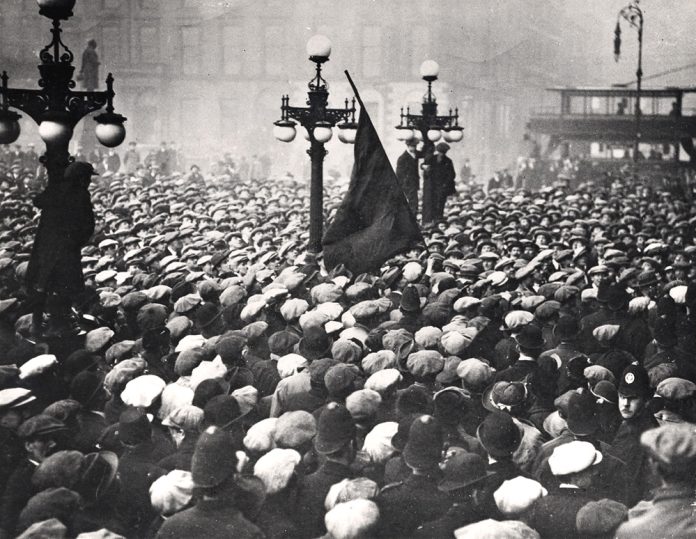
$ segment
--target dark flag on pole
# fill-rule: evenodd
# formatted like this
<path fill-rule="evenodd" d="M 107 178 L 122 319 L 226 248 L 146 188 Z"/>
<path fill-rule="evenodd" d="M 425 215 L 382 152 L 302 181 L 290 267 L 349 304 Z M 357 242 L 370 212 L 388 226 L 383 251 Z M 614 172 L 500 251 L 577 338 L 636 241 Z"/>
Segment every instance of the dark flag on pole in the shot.
<path fill-rule="evenodd" d="M 361 107 L 354 148 L 354 161 L 349 188 L 333 220 L 329 225 L 322 241 L 325 265 L 328 270 L 342 263 L 355 274 L 375 271 L 389 258 L 424 241 L 415 217 L 409 208 L 408 203 L 375 129 L 350 77 L 346 72 Z"/>

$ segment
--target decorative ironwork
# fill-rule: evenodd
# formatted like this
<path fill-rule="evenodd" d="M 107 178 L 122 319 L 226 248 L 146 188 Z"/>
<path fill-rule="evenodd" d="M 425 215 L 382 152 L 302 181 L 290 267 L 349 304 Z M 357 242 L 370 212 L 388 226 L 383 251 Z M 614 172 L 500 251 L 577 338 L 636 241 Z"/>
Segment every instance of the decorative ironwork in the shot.
<path fill-rule="evenodd" d="M 329 94 L 328 84 L 321 74 L 321 65 L 328 60 L 328 56 L 310 56 L 310 60 L 316 64 L 316 72 L 314 77 L 308 84 L 309 91 L 305 107 L 290 106 L 288 95 L 282 95 L 281 100 L 281 119 L 274 124 L 282 128 L 291 128 L 292 136 L 287 141 L 294 139 L 294 129 L 296 122 L 305 128 L 308 134 L 310 146 L 307 152 L 311 160 L 310 203 L 310 223 L 308 250 L 317 254 L 322 248 L 321 242 L 323 226 L 323 161 L 328 152 L 324 146 L 324 142 L 316 139 L 314 132 L 316 128 L 331 128 L 339 124 L 339 128 L 346 129 L 357 127 L 355 120 L 355 98 L 350 102 L 346 98 L 344 108 L 329 108 L 328 103 Z"/>
<path fill-rule="evenodd" d="M 43 48 L 39 54 L 39 57 L 42 62 L 46 64 L 53 63 L 65 63 L 70 64 L 74 59 L 74 55 L 70 49 L 63 43 L 60 36 L 62 32 L 60 25 L 60 19 L 53 19 L 53 26 L 51 30 L 53 38 L 51 42 Z M 61 46 L 65 52 L 61 53 Z M 53 49 L 53 53 L 51 55 L 51 49 Z"/>
<path fill-rule="evenodd" d="M 107 89 L 103 91 L 75 91 L 75 82 L 73 76 L 75 69 L 73 65 L 74 55 L 61 39 L 62 31 L 60 21 L 71 17 L 74 0 L 69 0 L 60 5 L 42 6 L 39 13 L 52 19 L 52 41 L 40 51 L 39 56 L 41 62 L 38 67 L 40 74 L 38 83 L 39 89 L 20 89 L 8 87 L 8 76 L 6 72 L 2 73 L 0 121 L 12 121 L 17 114 L 7 109 L 11 107 L 24 112 L 38 124 L 50 120 L 58 122 L 72 130 L 84 116 L 106 107 L 106 112 L 94 119 L 99 123 L 122 125 L 126 118 L 114 112 L 113 103 L 114 94 L 113 85 L 113 76 L 109 72 L 106 82 Z M 68 140 L 46 141 L 47 151 L 42 160 L 46 165 L 50 182 L 59 181 L 70 159 L 68 151 Z"/>

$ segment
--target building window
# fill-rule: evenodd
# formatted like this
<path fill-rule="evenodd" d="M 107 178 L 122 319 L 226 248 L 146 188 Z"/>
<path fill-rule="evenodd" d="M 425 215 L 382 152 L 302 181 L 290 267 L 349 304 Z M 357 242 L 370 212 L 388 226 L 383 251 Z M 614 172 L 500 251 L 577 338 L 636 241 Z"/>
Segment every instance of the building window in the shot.
<path fill-rule="evenodd" d="M 139 57 L 138 59 L 140 63 L 155 63 L 159 62 L 159 36 L 158 29 L 153 26 L 142 26 L 139 31 Z"/>
<path fill-rule="evenodd" d="M 223 29 L 223 70 L 226 75 L 236 75 L 240 74 L 242 70 L 243 46 L 243 30 L 241 26 L 225 26 Z"/>
<path fill-rule="evenodd" d="M 191 26 L 185 26 L 181 28 L 182 64 L 182 70 L 184 74 L 189 75 L 197 74 L 199 71 L 199 64 L 201 59 L 200 54 L 200 32 L 199 28 Z"/>
<path fill-rule="evenodd" d="M 122 34 L 120 28 L 116 26 L 104 26 L 102 29 L 102 42 L 97 44 L 101 51 L 102 55 L 101 64 L 112 63 L 118 65 L 123 63 L 124 59 L 121 48 L 122 48 Z"/>
<path fill-rule="evenodd" d="M 363 29 L 362 56 L 363 75 L 366 77 L 374 77 L 379 75 L 381 71 L 381 63 L 380 61 L 382 54 L 381 48 L 382 28 L 374 26 L 367 26 Z"/>
<path fill-rule="evenodd" d="M 267 75 L 277 75 L 281 74 L 283 69 L 284 45 L 284 34 L 282 26 L 268 26 L 265 31 L 264 50 L 265 48 L 265 70 Z"/>

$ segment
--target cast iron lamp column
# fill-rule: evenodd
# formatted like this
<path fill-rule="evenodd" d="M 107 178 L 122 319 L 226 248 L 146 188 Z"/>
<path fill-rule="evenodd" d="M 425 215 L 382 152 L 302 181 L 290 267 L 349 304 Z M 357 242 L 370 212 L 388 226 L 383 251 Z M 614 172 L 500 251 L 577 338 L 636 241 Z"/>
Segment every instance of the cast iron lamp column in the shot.
<path fill-rule="evenodd" d="M 74 128 L 83 117 L 106 106 L 106 111 L 93 119 L 97 122 L 96 135 L 100 143 L 108 148 L 118 146 L 125 138 L 126 132 L 123 124 L 127 119 L 113 111 L 113 76 L 109 73 L 106 80 L 107 91 L 74 91 L 75 84 L 73 77 L 75 68 L 72 64 L 75 56 L 61 40 L 61 20 L 67 20 L 73 15 L 72 10 L 76 0 L 38 0 L 40 14 L 52 20 L 52 41 L 38 54 L 41 62 L 38 67 L 40 74 L 38 85 L 41 89 L 17 89 L 8 87 L 8 75 L 4 70 L 1 77 L 0 96 L 0 145 L 15 142 L 20 134 L 19 115 L 9 107 L 23 111 L 37 123 L 39 133 L 46 146 L 46 153 L 40 158 L 47 170 L 49 183 L 61 182 L 66 166 L 72 161 L 68 149 Z"/>
<path fill-rule="evenodd" d="M 354 143 L 357 126 L 355 122 L 355 98 L 350 105 L 348 98 L 343 109 L 328 108 L 328 85 L 321 75 L 322 64 L 328 61 L 331 51 L 331 42 L 326 36 L 316 35 L 307 42 L 307 52 L 310 60 L 316 64 L 316 75 L 309 83 L 307 107 L 290 107 L 288 94 L 281 98 L 281 119 L 274 123 L 274 136 L 282 142 L 292 142 L 296 135 L 296 122 L 305 128 L 305 137 L 310 143 L 310 147 L 307 151 L 311 160 L 310 209 L 310 224 L 308 250 L 314 253 L 322 251 L 321 244 L 323 229 L 323 161 L 327 152 L 323 146 L 332 138 L 332 129 L 339 121 L 339 139 L 345 143 Z"/>

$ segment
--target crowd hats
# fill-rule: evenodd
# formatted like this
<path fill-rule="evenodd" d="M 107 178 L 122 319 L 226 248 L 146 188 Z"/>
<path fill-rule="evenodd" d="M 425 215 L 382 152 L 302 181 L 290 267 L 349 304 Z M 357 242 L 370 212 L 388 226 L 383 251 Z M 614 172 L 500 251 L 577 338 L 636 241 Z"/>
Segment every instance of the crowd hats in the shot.
<path fill-rule="evenodd" d="M 476 454 L 468 452 L 458 447 L 452 447 L 447 453 L 441 467 L 443 477 L 438 484 L 438 489 L 445 492 L 453 491 L 479 484 L 494 473 L 486 470 L 486 464 L 482 457 Z"/>
<path fill-rule="evenodd" d="M 668 424 L 644 432 L 640 439 L 641 444 L 657 462 L 668 469 L 674 471 L 684 471 L 691 474 L 696 464 L 696 438 L 693 425 L 686 423 L 682 424 Z"/>
<path fill-rule="evenodd" d="M 599 464 L 602 460 L 602 453 L 596 450 L 594 446 L 589 442 L 581 441 L 573 441 L 555 447 L 548 461 L 551 472 L 556 476 L 565 476 L 577 473 L 582 472 L 594 465 Z"/>

